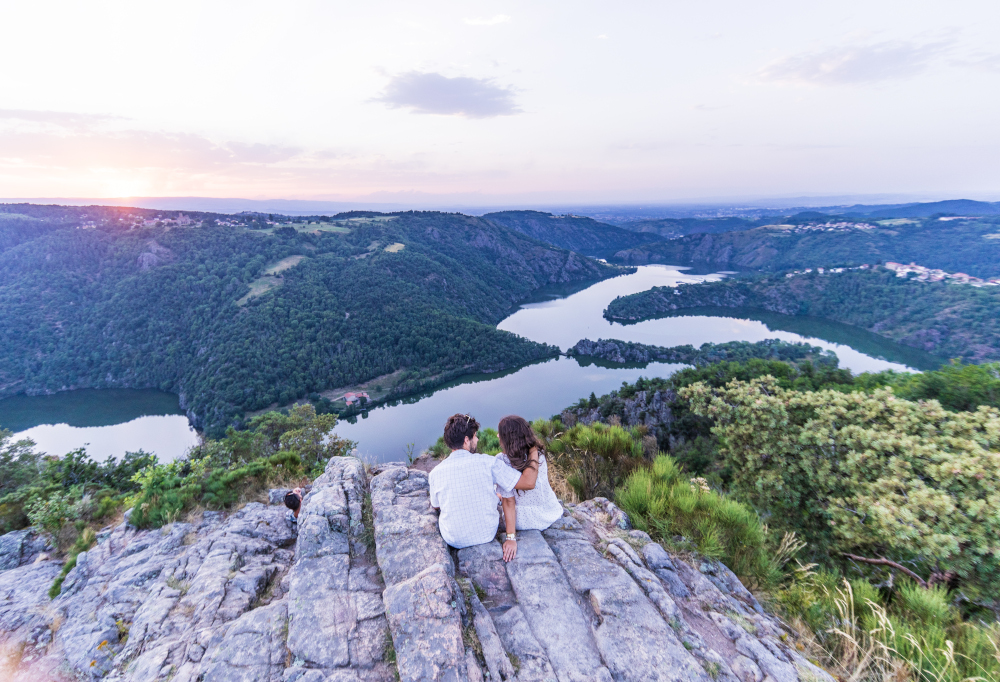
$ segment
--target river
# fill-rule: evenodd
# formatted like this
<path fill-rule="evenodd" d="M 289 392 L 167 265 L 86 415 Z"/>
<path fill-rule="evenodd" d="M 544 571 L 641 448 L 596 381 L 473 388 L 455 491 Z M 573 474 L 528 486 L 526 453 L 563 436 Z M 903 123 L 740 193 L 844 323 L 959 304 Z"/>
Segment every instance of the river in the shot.
<path fill-rule="evenodd" d="M 935 358 L 853 327 L 814 318 L 792 317 L 755 311 L 708 309 L 627 325 L 607 322 L 601 314 L 613 298 L 661 286 L 721 279 L 722 275 L 694 275 L 674 266 L 652 265 L 639 267 L 637 273 L 599 282 L 578 291 L 562 288 L 544 289 L 497 326 L 501 329 L 567 349 L 581 339 L 617 339 L 666 346 L 774 338 L 804 342 L 837 352 L 841 366 L 856 372 L 890 369 L 901 371 L 934 368 Z M 436 441 L 447 417 L 456 412 L 473 414 L 484 426 L 495 426 L 503 415 L 519 414 L 529 419 L 552 416 L 591 392 L 602 395 L 642 376 L 667 376 L 682 366 L 654 362 L 643 368 L 624 368 L 560 357 L 501 374 L 468 376 L 424 394 L 372 409 L 360 417 L 338 424 L 337 434 L 358 442 L 360 455 L 373 461 L 404 460 L 411 444 L 414 454 Z M 161 461 L 173 460 L 197 442 L 197 435 L 180 411 L 176 397 L 156 391 L 74 391 L 49 396 L 0 399 L 0 425 L 35 441 L 41 451 L 59 455 L 82 446 L 97 460 L 140 449 L 157 454 Z"/>

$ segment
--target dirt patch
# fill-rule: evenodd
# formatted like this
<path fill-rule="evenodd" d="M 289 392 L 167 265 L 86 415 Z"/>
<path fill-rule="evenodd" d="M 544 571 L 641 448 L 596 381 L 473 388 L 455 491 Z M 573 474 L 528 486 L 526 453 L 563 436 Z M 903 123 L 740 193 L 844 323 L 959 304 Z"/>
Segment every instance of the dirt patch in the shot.
<path fill-rule="evenodd" d="M 280 286 L 283 284 L 283 277 L 266 275 L 253 281 L 249 285 L 251 291 L 241 298 L 235 303 L 239 306 L 244 306 L 251 299 L 262 295 L 267 292 Z"/>
<path fill-rule="evenodd" d="M 277 275 L 298 265 L 306 256 L 301 255 L 294 255 L 285 258 L 272 265 L 265 269 L 264 275 Z"/>
<path fill-rule="evenodd" d="M 426 472 L 430 472 L 439 464 L 444 460 L 442 459 L 438 459 L 429 454 L 423 454 L 413 461 L 409 468 L 412 469 Z"/>

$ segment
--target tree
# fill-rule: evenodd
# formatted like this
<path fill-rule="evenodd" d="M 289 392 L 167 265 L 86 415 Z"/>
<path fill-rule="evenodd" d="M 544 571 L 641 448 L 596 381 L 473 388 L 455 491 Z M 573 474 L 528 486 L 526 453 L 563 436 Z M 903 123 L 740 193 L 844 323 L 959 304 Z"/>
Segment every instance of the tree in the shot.
<path fill-rule="evenodd" d="M 771 376 L 714 388 L 699 382 L 679 391 L 694 414 L 712 419 L 721 452 L 732 472 L 732 491 L 764 513 L 771 525 L 797 531 L 811 544 L 814 552 L 836 557 L 848 553 L 909 563 L 926 576 L 936 571 L 954 571 L 972 593 L 1000 599 L 1000 409 L 982 406 L 974 412 L 948 412 L 936 401 L 914 402 L 897 398 L 889 389 L 850 393 L 829 390 L 801 392 L 780 388 Z"/>

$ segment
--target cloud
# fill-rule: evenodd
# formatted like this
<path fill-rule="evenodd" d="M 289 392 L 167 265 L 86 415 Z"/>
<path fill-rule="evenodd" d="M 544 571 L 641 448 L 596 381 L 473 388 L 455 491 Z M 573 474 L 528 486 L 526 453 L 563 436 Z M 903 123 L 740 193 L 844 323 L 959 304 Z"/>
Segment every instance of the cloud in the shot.
<path fill-rule="evenodd" d="M 79 129 L 89 128 L 107 122 L 125 120 L 124 117 L 98 114 L 86 114 L 67 112 L 14 109 L 0 109 L 0 120 L 47 124 L 54 125 L 66 128 Z"/>
<path fill-rule="evenodd" d="M 954 66 L 971 68 L 975 70 L 991 73 L 1000 73 L 1000 54 L 993 54 L 995 55 L 981 56 L 971 59 L 955 61 Z"/>
<path fill-rule="evenodd" d="M 815 52 L 802 53 L 781 58 L 769 64 L 757 72 L 757 79 L 764 82 L 799 85 L 839 85 L 875 82 L 907 78 L 924 71 L 933 59 L 948 52 L 952 46 L 952 41 L 941 41 L 922 44 L 897 41 L 888 41 L 866 45 L 846 45 Z"/>
<path fill-rule="evenodd" d="M 300 156 L 302 149 L 274 145 L 233 142 L 218 144 L 200 135 L 149 131 L 129 130 L 119 131 L 54 133 L 42 131 L 26 132 L 12 131 L 0 132 L 0 162 L 26 164 L 33 166 L 51 165 L 65 168 L 98 167 L 144 168 L 155 167 L 202 172 L 218 169 L 278 164 Z"/>
<path fill-rule="evenodd" d="M 466 24 L 471 25 L 484 26 L 495 25 L 509 22 L 512 18 L 507 15 L 499 14 L 489 18 L 482 17 L 478 18 L 467 18 L 464 20 Z"/>
<path fill-rule="evenodd" d="M 223 146 L 230 152 L 232 160 L 241 163 L 259 163 L 268 164 L 282 162 L 301 154 L 302 150 L 298 148 L 257 143 L 253 144 L 247 144 L 236 142 L 229 142 Z"/>
<path fill-rule="evenodd" d="M 512 89 L 495 85 L 492 79 L 480 79 L 468 77 L 447 77 L 437 73 L 406 72 L 393 77 L 382 95 L 374 100 L 384 103 L 391 108 L 406 108 L 416 113 L 463 116 L 470 118 L 486 118 L 520 113 Z"/>

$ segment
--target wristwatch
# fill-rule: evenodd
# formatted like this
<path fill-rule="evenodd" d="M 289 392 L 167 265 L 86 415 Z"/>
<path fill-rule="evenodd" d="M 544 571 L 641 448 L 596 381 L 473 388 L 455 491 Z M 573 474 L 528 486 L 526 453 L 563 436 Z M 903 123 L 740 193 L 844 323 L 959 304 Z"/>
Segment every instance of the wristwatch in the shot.
<path fill-rule="evenodd" d="M 507 533 L 506 536 L 506 540 L 512 541 L 516 542 L 516 535 L 513 533 Z"/>

